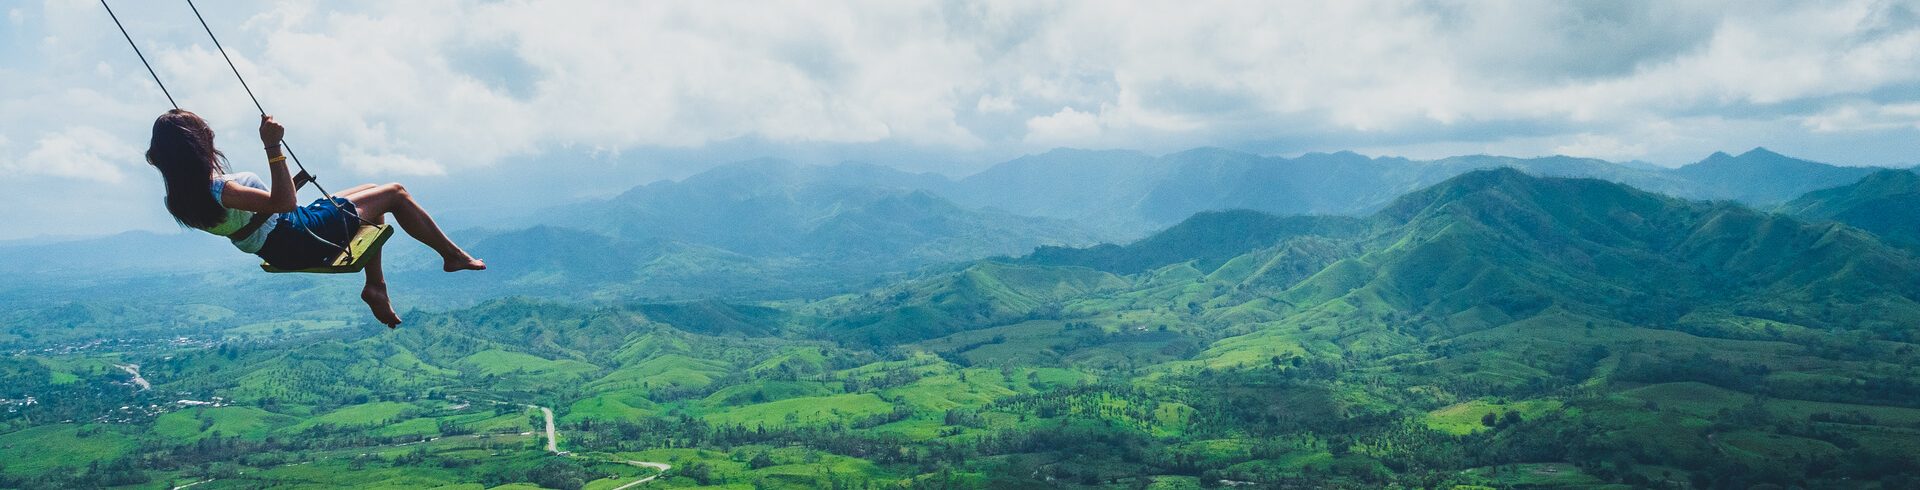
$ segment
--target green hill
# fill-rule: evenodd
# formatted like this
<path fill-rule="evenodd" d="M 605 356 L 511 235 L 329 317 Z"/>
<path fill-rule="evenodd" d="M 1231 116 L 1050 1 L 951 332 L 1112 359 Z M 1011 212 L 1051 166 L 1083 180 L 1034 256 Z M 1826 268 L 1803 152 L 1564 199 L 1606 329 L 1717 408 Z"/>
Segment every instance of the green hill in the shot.
<path fill-rule="evenodd" d="M 1067 300 L 1092 293 L 1126 287 L 1128 282 L 1108 273 L 1077 267 L 1055 267 L 981 262 L 958 272 L 907 283 L 858 296 L 831 300 L 819 306 L 820 314 L 833 318 L 825 328 L 838 338 L 879 345 L 902 343 L 939 337 L 978 325 L 991 325 L 1058 309 Z"/>
<path fill-rule="evenodd" d="M 1368 315 L 1411 314 L 1453 332 L 1498 326 L 1552 310 L 1632 324 L 1668 324 L 1700 309 L 1716 306 L 1820 328 L 1867 329 L 1894 339 L 1910 328 L 1902 319 L 1920 313 L 1920 286 L 1908 279 L 1920 271 L 1914 259 L 1865 234 L 1728 205 L 1681 201 L 1598 180 L 1533 178 L 1511 169 L 1470 173 L 1399 200 L 1373 218 L 1383 231 L 1370 238 L 1369 251 L 1355 258 L 1337 274 L 1320 274 L 1281 294 L 1296 304 L 1320 303 L 1321 321 L 1338 324 Z M 1794 304 L 1846 306 L 1842 311 L 1798 307 Z"/>
<path fill-rule="evenodd" d="M 1920 249 L 1920 175 L 1911 170 L 1882 170 L 1871 174 L 1852 184 L 1811 192 L 1779 207 L 1777 211 L 1810 220 L 1828 220 L 1840 222 L 1874 233 L 1886 241 L 1912 249 Z"/>
<path fill-rule="evenodd" d="M 1333 216 L 1297 216 L 1281 217 L 1253 211 L 1238 210 L 1199 213 L 1170 228 L 1125 246 L 1108 244 L 1087 248 L 1040 247 L 1021 261 L 1030 263 L 1060 266 L 1081 266 L 1122 274 L 1133 274 L 1180 262 L 1193 261 L 1198 269 L 1213 270 L 1229 259 L 1299 236 L 1346 237 L 1357 235 L 1366 224 L 1358 219 Z"/>

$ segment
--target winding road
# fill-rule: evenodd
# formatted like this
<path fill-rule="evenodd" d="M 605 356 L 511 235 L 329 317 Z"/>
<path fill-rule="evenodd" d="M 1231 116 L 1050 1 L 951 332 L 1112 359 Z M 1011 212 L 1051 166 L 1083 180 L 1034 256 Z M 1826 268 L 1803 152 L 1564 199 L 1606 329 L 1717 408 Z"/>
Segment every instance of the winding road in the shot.
<path fill-rule="evenodd" d="M 573 457 L 577 457 L 568 452 L 560 451 L 557 446 L 557 434 L 555 426 L 553 411 L 547 407 L 532 405 L 525 406 L 541 410 L 545 420 L 545 430 L 547 441 L 546 450 L 553 454 Z M 617 462 L 634 466 L 650 468 L 657 470 L 658 474 L 648 476 L 615 488 L 612 490 L 624 490 L 653 481 L 672 468 L 669 464 L 657 462 L 622 460 L 615 460 Z"/>
<path fill-rule="evenodd" d="M 537 407 L 543 412 L 545 419 L 545 429 L 547 440 L 547 451 L 560 455 L 564 455 L 568 453 L 560 452 L 557 446 L 557 439 L 553 412 L 550 408 L 544 407 Z"/>
<path fill-rule="evenodd" d="M 645 477 L 612 490 L 626 490 L 630 488 L 650 482 L 663 475 L 671 466 L 665 463 L 633 461 L 625 461 L 625 463 L 637 466 L 653 468 L 661 473 Z"/>
<path fill-rule="evenodd" d="M 139 392 L 151 389 L 151 385 L 148 380 L 142 377 L 139 370 L 141 367 L 137 364 L 115 364 L 116 367 L 128 373 L 132 376 L 132 382 L 140 388 Z"/>

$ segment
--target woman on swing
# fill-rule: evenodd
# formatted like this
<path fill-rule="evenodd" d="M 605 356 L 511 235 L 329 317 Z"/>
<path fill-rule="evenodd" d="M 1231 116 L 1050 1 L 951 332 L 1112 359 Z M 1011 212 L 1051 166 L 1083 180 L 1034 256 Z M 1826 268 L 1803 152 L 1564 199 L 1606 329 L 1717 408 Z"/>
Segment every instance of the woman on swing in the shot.
<path fill-rule="evenodd" d="M 173 108 L 155 121 L 146 160 L 161 173 L 166 189 L 166 208 L 180 224 L 226 237 L 243 252 L 254 253 L 273 266 L 287 270 L 322 266 L 341 251 L 330 244 L 347 243 L 361 219 L 380 224 L 389 212 L 407 234 L 441 254 L 445 271 L 482 270 L 487 266 L 453 243 L 400 183 L 360 185 L 315 202 L 305 207 L 297 207 L 296 187 L 286 165 L 280 144 L 285 129 L 270 116 L 262 115 L 259 131 L 269 163 L 270 180 L 264 181 L 251 172 L 227 173 L 224 154 L 214 147 L 214 133 L 203 119 L 189 111 Z M 366 280 L 361 296 L 379 322 L 393 328 L 402 322 L 391 305 L 377 255 L 364 268 Z M 268 216 L 255 219 L 260 212 Z"/>

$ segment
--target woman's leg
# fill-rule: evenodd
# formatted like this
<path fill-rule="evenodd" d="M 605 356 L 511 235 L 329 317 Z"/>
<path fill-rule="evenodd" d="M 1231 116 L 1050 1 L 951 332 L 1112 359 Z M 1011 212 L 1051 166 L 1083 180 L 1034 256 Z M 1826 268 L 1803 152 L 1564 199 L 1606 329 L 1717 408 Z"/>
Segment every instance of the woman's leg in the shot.
<path fill-rule="evenodd" d="M 380 249 L 370 250 L 371 254 L 363 271 L 365 275 L 365 283 L 361 296 L 363 300 L 369 307 L 377 320 L 391 328 L 396 328 L 402 321 L 392 307 L 386 284 L 380 258 Z M 368 221 L 377 224 L 385 224 L 385 214 L 362 210 L 362 217 Z M 371 189 L 376 186 L 366 183 L 335 195 L 341 197 Z"/>
<path fill-rule="evenodd" d="M 341 197 L 367 190 L 376 186 L 375 184 L 368 183 L 366 184 L 362 184 L 346 189 L 334 194 L 334 196 Z"/>
<path fill-rule="evenodd" d="M 361 295 L 364 302 L 369 306 L 377 320 L 391 328 L 396 328 L 402 321 L 392 307 L 380 263 L 379 250 L 374 250 L 364 270 L 366 278 L 366 282 Z"/>
<path fill-rule="evenodd" d="M 443 270 L 450 272 L 461 270 L 485 270 L 484 262 L 469 255 L 452 242 L 438 227 L 427 213 L 411 196 L 401 184 L 392 183 L 362 189 L 357 187 L 358 192 L 339 194 L 352 202 L 369 221 L 380 222 L 377 217 L 391 212 L 400 226 L 407 234 L 436 251 L 442 256 L 444 263 Z"/>

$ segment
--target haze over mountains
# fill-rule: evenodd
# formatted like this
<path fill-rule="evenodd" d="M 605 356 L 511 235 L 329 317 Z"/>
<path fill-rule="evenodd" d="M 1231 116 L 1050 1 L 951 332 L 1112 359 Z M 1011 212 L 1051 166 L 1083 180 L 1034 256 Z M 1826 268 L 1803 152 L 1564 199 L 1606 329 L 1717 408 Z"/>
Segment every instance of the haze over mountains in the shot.
<path fill-rule="evenodd" d="M 693 254 L 695 262 L 753 262 L 769 257 L 797 258 L 803 262 L 861 266 L 866 273 L 906 270 L 925 265 L 992 255 L 1018 255 L 1042 245 L 1076 245 L 1131 240 L 1204 211 L 1244 209 L 1276 214 L 1362 215 L 1378 210 L 1400 195 L 1475 169 L 1509 167 L 1544 176 L 1595 177 L 1688 199 L 1730 199 L 1761 207 L 1774 206 L 1813 190 L 1849 184 L 1875 171 L 1871 168 L 1831 166 L 1757 149 L 1733 157 L 1719 152 L 1697 163 L 1673 169 L 1568 157 L 1518 158 L 1477 155 L 1422 161 L 1393 157 L 1367 157 L 1348 152 L 1272 157 L 1206 147 L 1157 157 L 1135 152 L 1060 149 L 1009 161 L 959 180 L 871 165 L 804 166 L 775 160 L 756 160 L 723 166 L 677 182 L 666 181 L 640 186 L 614 198 L 538 210 L 499 229 L 463 232 L 482 248 L 567 270 L 573 254 L 540 253 L 535 244 L 561 251 L 591 242 L 589 249 L 622 249 L 623 262 L 645 262 L 669 255 Z M 7 261 L 5 272 L 74 272 L 87 274 L 132 270 L 202 270 L 217 259 L 217 238 L 156 236 L 135 233 L 95 240 L 0 245 L 0 249 L 27 260 Z M 151 259 L 133 259 L 128 249 L 145 250 Z M 603 273 L 623 278 L 634 271 L 613 269 Z"/>
<path fill-rule="evenodd" d="M 1913 246 L 1909 183 L 1890 170 L 1862 183 L 1783 205 L 1801 192 L 1852 184 L 1877 169 L 1824 165 L 1757 149 L 1735 156 L 1716 154 L 1696 164 L 1673 169 L 1563 157 L 1529 158 L 1468 156 L 1429 161 L 1366 157 L 1346 152 L 1282 158 L 1203 148 L 1157 157 L 1129 151 L 1060 150 L 1016 159 L 959 180 L 871 165 L 804 166 L 767 158 L 723 166 L 689 178 L 643 185 L 611 198 L 534 210 L 525 219 L 498 221 L 499 228 L 456 230 L 452 233 L 494 268 L 487 274 L 448 278 L 426 248 L 402 239 L 386 249 L 390 279 L 411 305 L 429 308 L 460 307 L 485 298 L 509 295 L 613 301 L 634 298 L 770 299 L 816 297 L 888 283 L 920 270 L 992 256 L 1027 256 L 1128 274 L 1192 258 L 1204 266 L 1230 259 L 1242 245 L 1305 231 L 1321 234 L 1367 226 L 1358 217 L 1379 211 L 1404 194 L 1478 168 L 1512 168 L 1543 176 L 1591 176 L 1690 199 L 1733 199 L 1762 208 L 1785 206 L 1809 219 L 1833 219 L 1885 234 L 1890 244 Z M 74 291 L 143 289 L 183 281 L 230 285 L 210 289 L 294 292 L 316 288 L 345 290 L 351 282 L 256 274 L 254 259 L 232 251 L 222 239 L 198 233 L 159 235 L 138 232 L 96 239 L 18 242 L 0 247 L 12 260 L 0 262 L 0 272 L 29 279 L 0 286 L 0 297 L 31 304 L 59 304 Z M 1077 249 L 1102 243 L 1125 244 L 1190 218 L 1194 220 L 1146 242 Z M 315 300 L 350 305 L 351 294 L 318 293 Z M 1313 243 L 1294 253 L 1327 254 L 1332 243 Z M 163 301 L 127 301 L 127 307 L 172 308 Z M 246 302 L 245 295 L 226 295 L 216 303 Z M 1176 250 L 1157 240 L 1181 240 Z"/>
<path fill-rule="evenodd" d="M 1356 215 L 1375 211 L 1396 197 L 1472 170 L 1509 167 L 1544 176 L 1600 178 L 1689 199 L 1732 199 L 1757 206 L 1784 202 L 1808 191 L 1851 183 L 1874 170 L 1870 168 L 1834 166 L 1797 159 L 1757 148 L 1735 157 L 1719 152 L 1697 163 L 1673 169 L 1571 157 L 1518 158 L 1478 155 L 1423 161 L 1392 157 L 1367 157 L 1349 152 L 1309 154 L 1291 158 L 1262 156 L 1219 149 L 1196 149 L 1155 158 L 1135 153 L 1061 150 L 1011 161 L 957 182 L 949 191 L 955 200 L 983 206 L 1011 206 L 1010 210 L 1035 215 L 1087 219 L 1125 229 L 1129 224 L 1156 229 L 1206 210 L 1247 209 L 1277 214 L 1323 214 Z"/>

